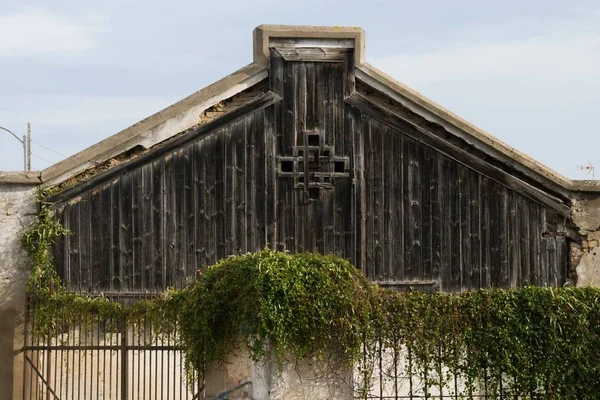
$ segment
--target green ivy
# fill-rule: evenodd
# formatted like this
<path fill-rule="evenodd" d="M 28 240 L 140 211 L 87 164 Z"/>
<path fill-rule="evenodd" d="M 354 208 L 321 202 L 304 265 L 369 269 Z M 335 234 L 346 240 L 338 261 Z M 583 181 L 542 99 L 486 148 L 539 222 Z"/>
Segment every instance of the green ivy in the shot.
<path fill-rule="evenodd" d="M 374 289 L 356 268 L 341 258 L 308 253 L 293 255 L 266 249 L 257 253 L 226 258 L 205 271 L 194 284 L 184 290 L 179 319 L 181 339 L 186 349 L 186 359 L 193 368 L 202 372 L 205 365 L 211 361 L 222 359 L 237 346 L 240 339 L 244 341 L 255 361 L 265 357 L 269 347 L 273 348 L 276 358 L 281 361 L 290 355 L 297 359 L 318 359 L 338 363 L 350 363 L 359 356 L 365 326 L 370 319 L 371 309 L 370 296 Z"/>
<path fill-rule="evenodd" d="M 359 395 L 367 399 L 373 366 L 379 356 L 380 347 L 411 355 L 405 372 L 419 378 L 430 388 L 448 385 L 456 375 L 467 385 L 461 396 L 468 398 L 486 387 L 489 398 L 496 398 L 501 384 L 506 397 L 556 399 L 597 399 L 600 395 L 600 290 L 593 288 L 551 288 L 529 287 L 516 290 L 482 290 L 457 294 L 408 292 L 400 293 L 380 288 L 368 282 L 354 266 L 339 257 L 305 253 L 293 255 L 266 249 L 256 253 L 229 257 L 202 271 L 193 284 L 181 290 L 167 290 L 161 297 L 126 307 L 100 296 L 92 297 L 66 292 L 52 264 L 50 248 L 58 236 L 70 233 L 54 219 L 43 198 L 49 193 L 38 192 L 40 208 L 36 225 L 24 235 L 23 242 L 31 255 L 33 266 L 28 288 L 35 305 L 37 334 L 52 335 L 58 332 L 57 321 L 74 325 L 91 324 L 101 321 L 122 321 L 131 325 L 143 320 L 150 324 L 155 335 L 171 335 L 185 350 L 188 371 L 203 374 L 206 365 L 223 359 L 243 343 L 255 360 L 273 357 L 281 363 L 289 358 L 319 360 L 339 368 L 356 366 L 362 377 Z"/>

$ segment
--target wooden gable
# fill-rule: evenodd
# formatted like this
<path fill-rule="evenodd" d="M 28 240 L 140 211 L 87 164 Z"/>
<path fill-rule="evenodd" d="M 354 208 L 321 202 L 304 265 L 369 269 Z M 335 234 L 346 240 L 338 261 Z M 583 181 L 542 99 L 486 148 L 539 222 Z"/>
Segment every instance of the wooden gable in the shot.
<path fill-rule="evenodd" d="M 277 39 L 269 42 L 268 87 L 230 112 L 158 146 L 141 155 L 60 193 L 54 198 L 58 217 L 74 233 L 55 245 L 55 258 L 59 273 L 73 290 L 88 292 L 156 292 L 170 286 L 180 287 L 193 280 L 197 271 L 228 255 L 260 250 L 266 246 L 291 252 L 312 251 L 337 254 L 349 259 L 373 281 L 402 290 L 412 287 L 457 291 L 488 287 L 516 287 L 529 284 L 559 286 L 566 281 L 568 208 L 558 194 L 520 176 L 517 170 L 453 137 L 449 132 L 407 109 L 357 77 L 355 48 L 347 40 L 303 42 Z"/>

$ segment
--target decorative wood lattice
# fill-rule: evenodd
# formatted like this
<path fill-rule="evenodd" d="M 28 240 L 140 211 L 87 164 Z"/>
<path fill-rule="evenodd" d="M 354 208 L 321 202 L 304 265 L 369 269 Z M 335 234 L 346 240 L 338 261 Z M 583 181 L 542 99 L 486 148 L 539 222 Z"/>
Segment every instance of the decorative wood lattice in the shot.
<path fill-rule="evenodd" d="M 285 156 L 279 157 L 279 168 L 278 172 L 280 177 L 294 178 L 294 189 L 303 189 L 308 199 L 319 200 L 322 189 L 332 189 L 336 178 L 347 178 L 350 176 L 349 171 L 349 157 L 336 156 L 333 146 L 327 146 L 324 142 L 324 136 L 322 132 L 305 132 L 303 136 L 303 145 L 293 147 L 293 156 Z"/>

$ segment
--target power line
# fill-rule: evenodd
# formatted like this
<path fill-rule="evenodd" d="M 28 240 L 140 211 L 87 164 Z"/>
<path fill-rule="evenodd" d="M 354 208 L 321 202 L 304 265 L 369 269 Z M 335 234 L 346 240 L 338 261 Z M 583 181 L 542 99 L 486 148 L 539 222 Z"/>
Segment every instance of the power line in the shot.
<path fill-rule="evenodd" d="M 45 158 L 33 153 L 31 153 L 33 156 L 38 158 L 49 163 L 50 165 L 51 163 L 51 165 L 56 163 L 55 161 L 51 161 Z"/>
<path fill-rule="evenodd" d="M 52 149 L 32 139 L 32 142 L 38 145 L 39 146 L 44 148 L 62 157 L 66 158 L 69 157 Z"/>

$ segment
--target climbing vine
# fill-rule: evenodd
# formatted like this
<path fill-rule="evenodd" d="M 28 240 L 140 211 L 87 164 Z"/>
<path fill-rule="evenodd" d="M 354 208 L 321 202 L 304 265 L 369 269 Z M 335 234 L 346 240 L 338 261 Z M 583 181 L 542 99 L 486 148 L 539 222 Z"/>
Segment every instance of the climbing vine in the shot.
<path fill-rule="evenodd" d="M 600 290 L 593 288 L 550 288 L 528 287 L 516 290 L 491 289 L 456 294 L 408 292 L 400 293 L 380 288 L 368 282 L 356 268 L 341 258 L 308 253 L 294 255 L 266 249 L 256 253 L 228 257 L 202 271 L 193 284 L 181 290 L 167 290 L 161 297 L 125 307 L 104 297 L 75 294 L 64 289 L 53 265 L 50 250 L 57 237 L 70 233 L 54 219 L 44 200 L 48 193 L 40 190 L 38 197 L 40 208 L 35 226 L 23 236 L 23 242 L 32 258 L 32 271 L 28 289 L 33 300 L 38 335 L 54 335 L 57 331 L 57 320 L 77 325 L 107 320 L 135 324 L 142 319 L 150 324 L 155 335 L 176 333 L 177 343 L 185 349 L 188 370 L 203 374 L 206 364 L 223 359 L 242 344 L 256 361 L 272 356 L 281 363 L 288 358 L 316 360 L 343 368 L 355 367 L 360 376 L 359 394 L 366 398 L 371 384 L 374 361 L 383 354 L 401 354 L 411 361 L 402 365 L 404 372 L 425 382 L 425 398 L 433 398 L 430 388 L 447 386 L 456 375 L 463 386 L 461 395 L 467 398 L 485 391 L 493 399 L 501 387 L 505 396 L 557 399 L 596 399 L 600 393 Z"/>

